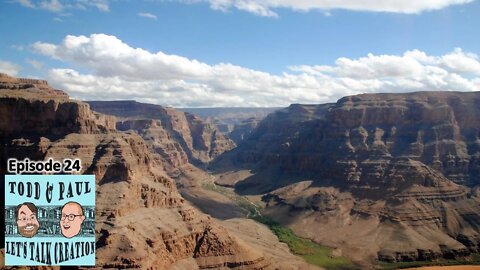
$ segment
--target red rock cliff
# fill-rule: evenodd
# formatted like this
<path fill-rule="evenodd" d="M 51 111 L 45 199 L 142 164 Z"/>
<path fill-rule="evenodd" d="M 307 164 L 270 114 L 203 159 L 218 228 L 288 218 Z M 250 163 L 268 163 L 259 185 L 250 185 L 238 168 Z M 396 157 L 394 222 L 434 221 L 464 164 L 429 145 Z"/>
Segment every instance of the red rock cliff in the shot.
<path fill-rule="evenodd" d="M 0 89 L 1 134 L 0 155 L 0 173 L 4 174 L 6 159 L 13 157 L 22 159 L 26 157 L 36 160 L 48 159 L 82 158 L 82 173 L 95 174 L 97 195 L 97 217 L 96 221 L 97 245 L 97 267 L 112 268 L 170 269 L 175 266 L 181 267 L 185 266 L 203 269 L 219 269 L 225 267 L 248 269 L 266 269 L 270 263 L 261 253 L 251 249 L 240 240 L 231 235 L 208 216 L 202 214 L 185 202 L 178 192 L 174 183 L 161 168 L 161 162 L 167 162 L 160 156 L 151 152 L 144 140 L 138 134 L 117 132 L 114 127 L 114 119 L 91 111 L 88 104 L 68 99 L 65 95 L 53 95 L 37 87 L 36 82 L 31 88 L 15 87 L 19 80 L 10 79 L 8 88 Z"/>

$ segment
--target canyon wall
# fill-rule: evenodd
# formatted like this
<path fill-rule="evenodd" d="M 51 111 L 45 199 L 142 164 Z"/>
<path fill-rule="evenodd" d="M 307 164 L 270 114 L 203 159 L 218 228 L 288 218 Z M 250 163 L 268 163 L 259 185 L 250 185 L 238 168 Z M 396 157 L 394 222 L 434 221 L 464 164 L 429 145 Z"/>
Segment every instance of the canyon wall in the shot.
<path fill-rule="evenodd" d="M 354 254 L 391 261 L 418 260 L 431 258 L 464 256 L 479 252 L 480 242 L 480 210 L 478 193 L 472 188 L 480 183 L 480 93 L 440 92 L 422 92 L 401 94 L 366 94 L 342 98 L 336 104 L 312 105 L 292 105 L 288 108 L 272 114 L 262 121 L 252 133 L 237 149 L 220 157 L 215 163 L 218 171 L 227 164 L 250 169 L 255 174 L 235 184 L 236 191 L 246 194 L 263 194 L 263 200 L 267 205 L 265 213 L 290 226 L 299 233 L 323 243 L 342 247 Z M 356 251 L 355 247 L 364 247 Z"/>
<path fill-rule="evenodd" d="M 93 110 L 103 113 L 116 116 L 119 120 L 117 124 L 117 128 L 124 131 L 130 129 L 142 135 L 144 139 L 166 159 L 171 167 L 177 168 L 188 163 L 192 163 L 196 165 L 204 165 L 224 152 L 231 150 L 236 145 L 224 135 L 213 125 L 205 122 L 200 118 L 192 114 L 179 111 L 172 108 L 164 107 L 157 105 L 140 103 L 133 101 L 92 101 L 87 103 L 89 103 Z"/>
<path fill-rule="evenodd" d="M 103 115 L 91 111 L 88 104 L 70 99 L 62 92 L 51 92 L 45 81 L 29 82 L 30 87 L 14 86 L 25 81 L 2 75 L 3 83 L 0 88 L 0 140 L 0 173 L 5 174 L 5 165 L 8 158 L 22 159 L 27 157 L 34 160 L 73 158 L 80 158 L 82 162 L 82 173 L 96 175 L 96 209 L 97 268 L 132 268 L 155 269 L 189 268 L 198 269 L 222 269 L 226 267 L 236 269 L 267 269 L 271 263 L 262 253 L 252 248 L 220 226 L 210 217 L 200 213 L 183 199 L 178 192 L 174 183 L 162 168 L 162 163 L 168 162 L 160 155 L 151 151 L 144 139 L 134 132 L 121 132 L 115 129 L 115 118 Z"/>

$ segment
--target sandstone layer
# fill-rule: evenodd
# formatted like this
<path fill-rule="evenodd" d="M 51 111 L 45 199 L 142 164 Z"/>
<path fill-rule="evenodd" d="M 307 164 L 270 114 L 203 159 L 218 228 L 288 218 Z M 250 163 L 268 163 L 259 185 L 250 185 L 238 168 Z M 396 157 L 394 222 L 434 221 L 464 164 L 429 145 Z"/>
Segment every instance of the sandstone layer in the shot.
<path fill-rule="evenodd" d="M 91 101 L 89 103 L 94 111 L 115 116 L 119 119 L 117 126 L 118 130 L 133 130 L 142 136 L 152 148 L 166 160 L 171 169 L 190 163 L 197 165 L 204 165 L 224 152 L 230 150 L 235 147 L 235 144 L 221 133 L 214 125 L 204 122 L 201 118 L 195 115 L 170 108 L 157 105 L 140 103 L 133 101 Z"/>

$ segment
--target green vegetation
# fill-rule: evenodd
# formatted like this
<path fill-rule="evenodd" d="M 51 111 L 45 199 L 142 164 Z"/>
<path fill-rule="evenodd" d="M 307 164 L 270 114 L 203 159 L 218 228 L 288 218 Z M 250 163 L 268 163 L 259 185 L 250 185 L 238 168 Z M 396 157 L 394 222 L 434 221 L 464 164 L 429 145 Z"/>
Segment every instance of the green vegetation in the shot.
<path fill-rule="evenodd" d="M 247 218 L 255 216 L 260 215 L 260 207 L 250 201 L 246 198 L 235 193 L 233 189 L 217 185 L 212 182 L 205 182 L 201 185 L 204 189 L 214 191 L 221 194 L 225 196 L 238 205 L 242 209 L 245 211 Z"/>
<path fill-rule="evenodd" d="M 225 196 L 237 204 L 241 208 L 245 210 L 247 217 L 265 225 L 278 237 L 280 241 L 287 244 L 291 251 L 295 254 L 303 257 L 308 263 L 322 267 L 326 269 L 340 270 L 359 269 L 350 260 L 344 257 L 335 257 L 331 256 L 332 249 L 328 247 L 322 246 L 310 240 L 296 236 L 290 228 L 283 226 L 269 218 L 261 215 L 259 206 L 253 203 L 246 198 L 237 194 L 230 188 L 219 186 L 212 182 L 204 182 L 202 186 L 205 189 L 217 192 Z M 391 263 L 383 262 L 378 262 L 376 266 L 387 270 L 394 269 L 411 268 L 425 266 L 440 265 L 444 266 L 457 265 L 480 265 L 480 254 L 468 260 L 450 260 L 428 261 L 402 262 Z"/>
<path fill-rule="evenodd" d="M 357 267 L 348 259 L 344 257 L 335 257 L 331 256 L 332 249 L 328 247 L 322 246 L 310 240 L 296 236 L 290 228 L 283 226 L 268 218 L 263 216 L 254 216 L 253 219 L 268 226 L 273 233 L 276 234 L 280 241 L 286 243 L 294 254 L 302 256 L 308 263 L 326 268 L 335 270 L 340 269 L 357 269 Z"/>
<path fill-rule="evenodd" d="M 335 257 L 331 256 L 332 248 L 322 246 L 310 240 L 296 236 L 290 228 L 283 226 L 268 218 L 261 215 L 259 206 L 253 203 L 246 198 L 237 194 L 230 188 L 223 187 L 211 182 L 204 182 L 202 186 L 204 189 L 217 192 L 225 196 L 237 204 L 241 208 L 245 210 L 247 217 L 252 219 L 269 227 L 272 232 L 278 237 L 280 241 L 286 243 L 294 254 L 301 256 L 309 263 L 315 265 L 334 270 L 343 270 L 356 269 L 358 268 L 348 259 L 344 257 Z"/>

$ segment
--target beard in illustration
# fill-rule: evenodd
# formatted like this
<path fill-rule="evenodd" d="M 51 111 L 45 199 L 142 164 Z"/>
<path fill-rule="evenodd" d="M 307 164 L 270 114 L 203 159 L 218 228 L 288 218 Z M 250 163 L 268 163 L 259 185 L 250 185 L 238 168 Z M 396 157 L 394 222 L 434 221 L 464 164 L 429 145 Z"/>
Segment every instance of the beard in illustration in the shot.
<path fill-rule="evenodd" d="M 39 226 L 37 221 L 37 224 L 33 223 L 29 223 L 24 226 L 18 226 L 18 230 L 20 234 L 24 237 L 30 238 L 37 234 Z"/>
<path fill-rule="evenodd" d="M 19 234 L 26 238 L 30 238 L 36 235 L 38 231 L 40 225 L 37 219 L 38 210 L 36 206 L 32 203 L 25 203 L 17 206 L 17 229 Z"/>

